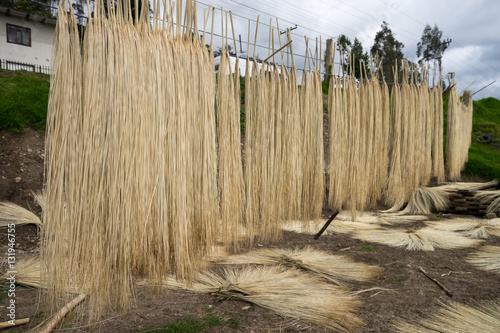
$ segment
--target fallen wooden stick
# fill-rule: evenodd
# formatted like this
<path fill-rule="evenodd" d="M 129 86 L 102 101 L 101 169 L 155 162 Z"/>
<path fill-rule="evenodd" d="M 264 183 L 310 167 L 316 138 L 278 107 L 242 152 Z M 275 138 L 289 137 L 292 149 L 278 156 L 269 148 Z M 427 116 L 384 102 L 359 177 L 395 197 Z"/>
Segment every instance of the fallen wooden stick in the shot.
<path fill-rule="evenodd" d="M 85 299 L 86 295 L 84 294 L 80 294 L 75 298 L 63 307 L 52 319 L 48 324 L 39 331 L 39 333 L 47 333 L 51 332 L 60 321 L 77 305 Z"/>
<path fill-rule="evenodd" d="M 419 265 L 419 270 L 428 278 L 434 282 L 450 297 L 454 296 L 453 295 L 448 289 L 437 280 L 434 278 L 428 275 L 426 271 L 420 266 Z"/>
<path fill-rule="evenodd" d="M 340 211 L 338 210 L 334 212 L 330 218 L 325 224 L 322 228 L 314 237 L 315 240 L 319 238 L 322 234 L 328 227 L 333 220 L 339 213 Z"/>
<path fill-rule="evenodd" d="M 15 320 L 13 324 L 7 321 L 8 322 L 1 322 L 0 324 L 0 328 L 7 328 L 11 327 L 28 323 L 31 320 L 28 318 L 25 318 L 21 319 Z"/>

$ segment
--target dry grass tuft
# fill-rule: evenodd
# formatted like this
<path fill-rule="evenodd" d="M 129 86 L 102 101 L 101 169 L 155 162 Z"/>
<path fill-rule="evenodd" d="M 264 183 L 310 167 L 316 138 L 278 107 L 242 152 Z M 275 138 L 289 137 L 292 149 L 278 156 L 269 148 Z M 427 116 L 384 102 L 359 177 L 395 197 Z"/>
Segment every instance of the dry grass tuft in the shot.
<path fill-rule="evenodd" d="M 169 281 L 171 287 L 176 287 L 196 292 L 213 294 L 225 298 L 234 298 L 258 305 L 284 316 L 307 321 L 341 332 L 351 332 L 363 325 L 363 321 L 354 314 L 361 304 L 357 297 L 351 295 L 341 287 L 326 283 L 314 275 L 302 273 L 295 269 L 284 270 L 279 267 L 265 266 L 239 268 L 237 269 L 225 268 L 220 276 L 211 272 L 205 272 L 190 286 Z"/>
<path fill-rule="evenodd" d="M 345 285 L 349 282 L 368 282 L 381 273 L 380 267 L 355 262 L 344 256 L 332 255 L 327 252 L 314 249 L 310 247 L 292 250 L 284 249 L 264 249 L 253 251 L 243 254 L 229 257 L 224 263 L 237 265 L 244 264 L 275 265 L 281 265 L 289 267 L 294 267 L 311 273 L 339 285 Z"/>
<path fill-rule="evenodd" d="M 500 247 L 496 246 L 484 246 L 477 251 L 469 255 L 466 261 L 474 265 L 480 269 L 493 272 L 500 275 Z"/>
<path fill-rule="evenodd" d="M 419 319 L 417 322 L 411 323 L 409 321 L 401 319 L 396 321 L 393 325 L 396 332 L 407 333 L 433 333 L 437 332 L 444 333 L 469 332 L 496 333 L 500 325 L 500 303 L 497 301 L 486 302 L 479 306 L 472 307 L 452 302 L 451 304 L 445 306 L 439 312 L 428 317 Z"/>
<path fill-rule="evenodd" d="M 354 233 L 353 237 L 364 241 L 377 243 L 387 245 L 394 247 L 401 247 L 409 250 L 434 251 L 435 248 L 450 249 L 464 248 L 473 247 L 481 243 L 481 240 L 470 239 L 450 231 L 443 231 L 427 227 L 415 230 L 411 229 L 390 229 L 368 230 L 359 230 Z"/>
<path fill-rule="evenodd" d="M 10 224 L 14 224 L 18 226 L 25 224 L 34 224 L 40 226 L 42 225 L 40 218 L 35 214 L 29 210 L 22 207 L 13 203 L 7 202 L 0 202 L 0 228 L 5 228 Z"/>

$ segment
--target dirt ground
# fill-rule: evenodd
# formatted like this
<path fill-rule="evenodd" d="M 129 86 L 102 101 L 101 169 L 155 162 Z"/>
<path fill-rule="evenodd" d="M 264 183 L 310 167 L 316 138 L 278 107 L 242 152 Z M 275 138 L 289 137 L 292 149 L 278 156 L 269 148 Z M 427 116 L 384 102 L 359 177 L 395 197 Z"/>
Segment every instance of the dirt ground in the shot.
<path fill-rule="evenodd" d="M 453 250 L 436 250 L 431 252 L 408 251 L 353 239 L 349 235 L 324 233 L 317 241 L 310 235 L 286 232 L 280 244 L 269 244 L 264 246 L 286 248 L 300 248 L 307 245 L 336 254 L 346 255 L 356 261 L 380 266 L 383 270 L 381 276 L 369 283 L 356 283 L 349 286 L 352 291 L 360 291 L 375 287 L 380 288 L 359 293 L 363 304 L 358 313 L 366 324 L 359 332 L 391 332 L 390 323 L 397 318 L 416 319 L 436 312 L 441 305 L 451 301 L 472 305 L 482 301 L 500 299 L 499 276 L 482 271 L 465 262 L 464 258 L 475 249 Z M 214 326 L 205 328 L 205 332 L 332 332 L 321 327 L 283 317 L 263 308 L 233 299 L 220 300 L 216 296 L 193 294 L 187 292 L 173 291 L 163 294 L 152 294 L 146 287 L 137 287 L 130 309 L 115 309 L 94 326 L 87 326 L 78 322 L 73 314 L 68 315 L 57 329 L 66 332 L 131 332 L 178 322 L 215 320 Z M 26 128 L 25 134 L 15 134 L 0 130 L 0 201 L 10 201 L 39 213 L 40 209 L 33 201 L 32 191 L 42 190 L 43 173 L 44 134 Z M 31 324 L 8 329 L 4 332 L 24 332 L 44 320 L 48 314 L 39 302 L 39 291 L 21 287 L 16 291 L 16 317 L 31 317 Z M 16 229 L 17 250 L 20 257 L 38 253 L 39 235 L 37 228 L 33 226 L 21 226 Z M 0 321 L 9 320 L 5 315 L 8 298 L 5 290 L 0 290 Z M 446 295 L 437 285 L 418 270 L 420 265 L 429 275 L 436 278 L 453 293 L 452 297 Z M 5 254 L 7 241 L 5 230 L 0 230 L 0 252 Z M 484 241 L 483 245 L 500 245 L 500 238 L 493 237 Z M 325 210 L 323 216 L 328 219 L 332 211 Z"/>

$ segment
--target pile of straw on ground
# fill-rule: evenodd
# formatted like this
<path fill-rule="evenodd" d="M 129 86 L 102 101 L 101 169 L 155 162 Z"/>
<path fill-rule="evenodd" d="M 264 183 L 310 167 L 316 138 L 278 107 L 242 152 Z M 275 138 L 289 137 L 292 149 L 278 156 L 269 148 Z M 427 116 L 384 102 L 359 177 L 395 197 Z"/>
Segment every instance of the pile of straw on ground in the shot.
<path fill-rule="evenodd" d="M 454 180 L 460 179 L 460 173 L 468 159 L 468 150 L 471 144 L 472 116 L 473 112 L 472 107 L 472 96 L 470 91 L 464 91 L 462 102 L 457 94 L 456 86 L 450 91 L 448 103 L 448 115 L 446 153 L 446 166 L 449 179 Z"/>
<path fill-rule="evenodd" d="M 368 282 L 381 273 L 381 269 L 377 266 L 373 266 L 362 263 L 355 262 L 347 257 L 338 255 L 332 255 L 327 252 L 314 249 L 310 247 L 292 250 L 275 248 L 273 249 L 264 249 L 252 251 L 241 255 L 230 256 L 223 264 L 239 265 L 244 264 L 275 265 L 281 265 L 287 267 L 294 267 L 318 276 L 338 285 L 345 285 L 350 282 Z"/>
<path fill-rule="evenodd" d="M 196 23 L 196 7 L 189 0 L 184 11 L 180 2 L 176 4 L 177 11 L 165 11 L 162 21 L 158 10 L 154 12 L 155 19 L 150 26 L 147 1 L 142 3 L 141 16 L 131 12 L 129 1 L 118 1 L 116 8 L 111 7 L 106 16 L 102 1 L 96 1 L 93 18 L 88 20 L 83 43 L 79 40 L 75 16 L 67 1 L 60 2 L 54 42 L 53 65 L 55 73 L 52 77 L 48 111 L 46 146 L 46 207 L 43 218 L 45 222 L 42 256 L 49 301 L 57 307 L 69 300 L 64 293 L 72 285 L 89 285 L 91 312 L 96 318 L 111 304 L 129 305 L 132 276 L 136 274 L 158 281 L 171 271 L 179 278 L 193 278 L 216 240 L 218 223 L 214 108 L 215 78 L 213 59 L 198 34 L 191 32 Z M 180 24 L 184 13 L 184 24 L 173 25 L 173 15 Z M 65 15 L 68 5 L 72 15 Z"/>
<path fill-rule="evenodd" d="M 406 207 L 402 212 L 404 214 L 429 214 L 433 213 L 446 211 L 450 204 L 449 196 L 448 192 L 439 188 L 422 187 L 417 189 L 411 196 Z"/>
<path fill-rule="evenodd" d="M 319 278 L 313 275 L 304 273 L 294 269 L 283 270 L 279 267 L 265 266 L 253 267 L 249 266 L 244 268 L 225 268 L 221 275 L 210 272 L 203 272 L 192 285 L 181 284 L 169 279 L 169 287 L 174 288 L 180 288 L 200 293 L 207 293 L 226 298 L 233 298 L 252 303 L 271 310 L 281 315 L 307 321 L 341 332 L 352 332 L 364 324 L 362 320 L 354 314 L 361 304 L 358 298 L 348 293 L 344 288 L 324 282 Z"/>
<path fill-rule="evenodd" d="M 4 228 L 11 224 L 18 226 L 25 224 L 34 224 L 39 226 L 41 225 L 41 221 L 39 217 L 31 211 L 13 203 L 9 202 L 0 202 L 0 228 Z"/>
<path fill-rule="evenodd" d="M 368 229 L 364 230 L 361 229 L 354 232 L 353 237 L 364 241 L 387 245 L 394 247 L 401 247 L 407 250 L 434 251 L 435 248 L 450 249 L 455 249 L 472 247 L 476 246 L 482 242 L 481 240 L 471 239 L 454 232 L 434 229 L 429 227 L 418 229 L 378 229 L 372 230 Z"/>
<path fill-rule="evenodd" d="M 448 219 L 440 221 L 432 222 L 426 222 L 426 224 L 433 228 L 440 230 L 453 231 L 459 232 L 467 237 L 479 239 L 485 239 L 490 237 L 490 235 L 500 237 L 500 218 L 493 219 L 489 220 L 478 219 L 460 218 L 455 218 L 453 219 Z"/>
<path fill-rule="evenodd" d="M 500 274 L 500 247 L 496 246 L 484 246 L 477 251 L 468 256 L 467 261 L 468 262 L 475 265 L 477 268 L 488 271 L 492 271 L 494 273 Z"/>
<path fill-rule="evenodd" d="M 433 333 L 437 332 L 444 333 L 467 332 L 497 333 L 500 326 L 500 303 L 497 301 L 490 301 L 477 306 L 468 306 L 452 302 L 448 305 L 446 305 L 437 313 L 425 318 L 420 318 L 417 322 L 406 320 L 399 320 L 394 323 L 393 327 L 397 332 L 406 333 Z"/>
<path fill-rule="evenodd" d="M 475 198 L 479 200 L 480 203 L 484 205 L 488 205 L 486 209 L 487 214 L 488 213 L 494 213 L 498 215 L 496 216 L 500 216 L 500 191 L 496 190 L 498 191 L 479 191 L 475 194 Z"/>

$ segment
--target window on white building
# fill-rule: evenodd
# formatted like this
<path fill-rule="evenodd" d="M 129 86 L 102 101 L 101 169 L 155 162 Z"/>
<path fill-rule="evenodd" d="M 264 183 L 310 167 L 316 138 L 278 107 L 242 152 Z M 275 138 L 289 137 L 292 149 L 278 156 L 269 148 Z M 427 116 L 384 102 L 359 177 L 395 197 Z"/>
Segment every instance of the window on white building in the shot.
<path fill-rule="evenodd" d="M 29 28 L 24 27 L 10 24 L 7 23 L 7 42 L 31 47 L 31 29 Z"/>

